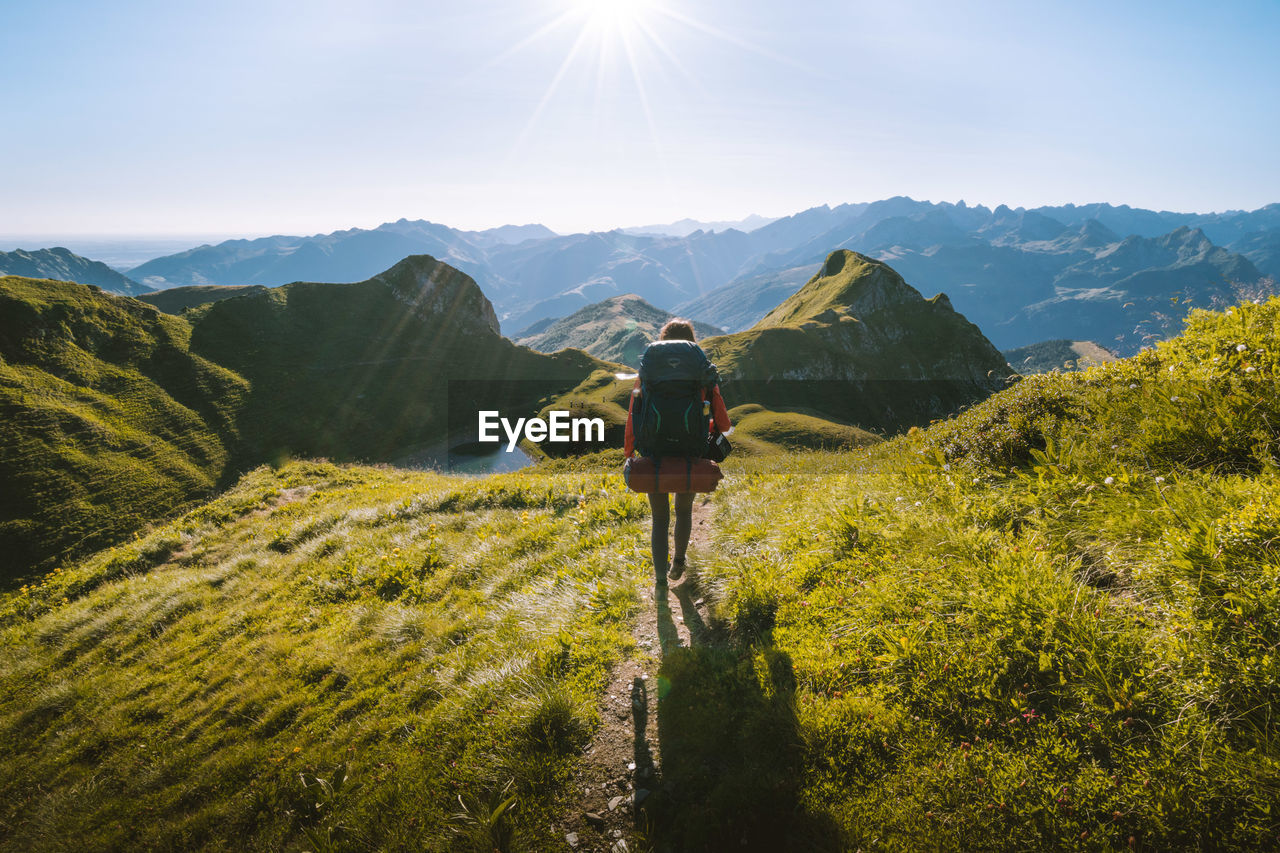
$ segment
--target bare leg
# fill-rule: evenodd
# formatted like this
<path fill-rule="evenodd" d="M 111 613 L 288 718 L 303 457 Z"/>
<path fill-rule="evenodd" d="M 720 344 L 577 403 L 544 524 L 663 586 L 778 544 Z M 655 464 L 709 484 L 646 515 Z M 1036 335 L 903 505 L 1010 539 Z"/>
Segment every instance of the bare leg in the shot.
<path fill-rule="evenodd" d="M 676 563 L 684 563 L 687 549 L 691 534 L 692 522 L 692 510 L 695 497 L 695 493 L 681 493 L 674 496 L 675 515 L 674 544 L 674 559 Z"/>
<path fill-rule="evenodd" d="M 663 493 L 650 493 L 649 497 L 652 513 L 651 550 L 656 579 L 662 583 L 666 583 L 666 578 L 668 558 L 668 536 L 670 520 L 670 506 L 667 495 Z M 679 524 L 677 519 L 677 530 Z M 686 541 L 688 535 L 686 531 Z"/>

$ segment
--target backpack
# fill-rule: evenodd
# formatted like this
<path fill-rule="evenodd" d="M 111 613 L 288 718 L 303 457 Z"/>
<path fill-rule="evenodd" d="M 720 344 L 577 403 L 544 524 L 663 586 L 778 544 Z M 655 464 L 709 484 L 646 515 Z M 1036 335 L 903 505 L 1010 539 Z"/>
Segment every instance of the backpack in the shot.
<path fill-rule="evenodd" d="M 703 457 L 707 451 L 709 423 L 704 404 L 709 392 L 718 382 L 718 372 L 701 348 L 695 342 L 682 340 L 661 340 L 650 344 L 642 354 L 639 370 L 641 392 L 634 424 L 637 448 L 642 455 L 653 457 Z"/>

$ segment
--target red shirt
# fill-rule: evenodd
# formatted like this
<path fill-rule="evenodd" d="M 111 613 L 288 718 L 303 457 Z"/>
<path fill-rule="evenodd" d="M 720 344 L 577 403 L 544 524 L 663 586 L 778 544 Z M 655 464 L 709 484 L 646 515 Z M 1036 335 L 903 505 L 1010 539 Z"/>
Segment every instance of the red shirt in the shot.
<path fill-rule="evenodd" d="M 721 433 L 727 433 L 731 427 L 729 416 L 717 384 L 711 391 L 711 419 L 708 424 L 708 435 L 712 430 L 712 426 Z M 627 457 L 631 457 L 635 454 L 633 423 L 633 414 L 634 402 L 638 395 L 641 382 L 637 379 L 633 388 L 628 407 L 628 416 L 625 429 L 624 452 Z M 705 391 L 703 395 L 705 401 Z"/>

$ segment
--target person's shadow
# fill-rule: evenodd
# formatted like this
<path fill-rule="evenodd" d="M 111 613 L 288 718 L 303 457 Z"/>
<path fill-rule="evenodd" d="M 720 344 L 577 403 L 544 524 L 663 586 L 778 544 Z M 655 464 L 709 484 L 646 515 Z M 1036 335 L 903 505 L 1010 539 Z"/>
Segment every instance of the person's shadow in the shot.
<path fill-rule="evenodd" d="M 828 818 L 806 814 L 798 802 L 801 755 L 795 704 L 795 681 L 789 656 L 773 647 L 770 636 L 734 637 L 711 630 L 696 607 L 694 591 L 687 582 L 672 589 L 689 633 L 689 645 L 683 645 L 668 595 L 655 595 L 662 660 L 656 680 L 657 720 L 662 767 L 650 774 L 644 803 L 637 803 L 637 816 L 658 851 L 766 850 L 770 851 L 838 849 L 838 835 Z M 642 755 L 638 736 L 637 755 Z"/>

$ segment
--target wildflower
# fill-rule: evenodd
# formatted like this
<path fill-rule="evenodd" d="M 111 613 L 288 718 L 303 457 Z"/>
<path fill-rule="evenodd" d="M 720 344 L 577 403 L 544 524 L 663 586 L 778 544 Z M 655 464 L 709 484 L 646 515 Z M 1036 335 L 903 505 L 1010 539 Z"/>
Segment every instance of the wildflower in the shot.
<path fill-rule="evenodd" d="M 1114 476 L 1109 476 L 1104 479 L 1104 485 L 1110 485 L 1114 484 L 1115 480 Z"/>
<path fill-rule="evenodd" d="M 900 496 L 897 497 L 895 497 L 895 502 L 902 502 L 906 499 Z"/>
<path fill-rule="evenodd" d="M 1246 351 L 1248 347 L 1242 343 L 1236 346 L 1236 352 L 1242 353 Z"/>
<path fill-rule="evenodd" d="M 951 467 L 950 463 L 944 463 L 942 466 L 942 470 L 945 471 L 950 471 Z"/>
<path fill-rule="evenodd" d="M 981 480 L 980 479 L 979 477 L 974 477 L 972 482 L 974 483 L 972 484 L 979 484 Z"/>
<path fill-rule="evenodd" d="M 1162 476 L 1156 476 L 1154 480 L 1154 481 L 1158 484 L 1165 482 L 1165 478 Z"/>
<path fill-rule="evenodd" d="M 1174 373 L 1175 371 L 1175 367 L 1174 365 L 1170 365 L 1168 369 L 1169 373 Z"/>
<path fill-rule="evenodd" d="M 1130 389 L 1135 389 L 1138 387 L 1136 383 L 1130 383 L 1129 388 Z"/>
<path fill-rule="evenodd" d="M 1256 368 L 1252 366 L 1248 366 L 1244 368 L 1244 372 L 1253 372 L 1257 369 Z"/>
<path fill-rule="evenodd" d="M 1175 395 L 1170 397 L 1170 401 L 1175 403 L 1179 402 L 1180 398 L 1179 397 Z"/>
<path fill-rule="evenodd" d="M 914 504 L 915 507 L 920 507 L 922 506 L 922 502 L 917 500 Z"/>

